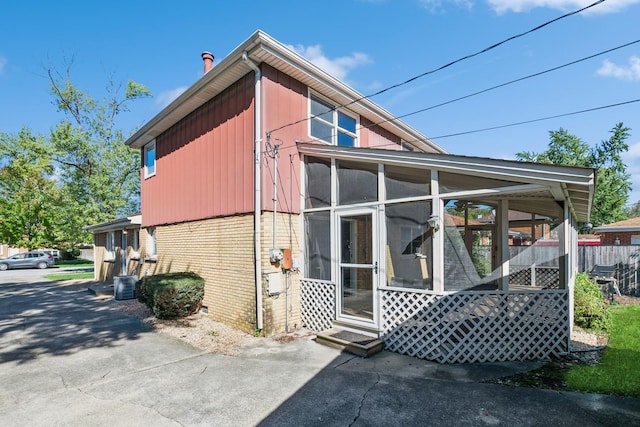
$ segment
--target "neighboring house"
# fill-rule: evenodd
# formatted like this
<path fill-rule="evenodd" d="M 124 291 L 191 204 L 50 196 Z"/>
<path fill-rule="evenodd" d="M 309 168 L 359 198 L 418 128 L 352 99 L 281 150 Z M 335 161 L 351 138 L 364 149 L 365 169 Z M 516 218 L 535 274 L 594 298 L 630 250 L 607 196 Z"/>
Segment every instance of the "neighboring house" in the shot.
<path fill-rule="evenodd" d="M 636 217 L 614 223 L 600 226 L 594 228 L 594 233 L 601 236 L 601 244 L 606 245 L 640 245 L 640 217 Z"/>
<path fill-rule="evenodd" d="M 452 155 L 368 99 L 259 30 L 213 67 L 213 55 L 204 52 L 205 75 L 126 141 L 128 146 L 142 150 L 141 195 L 142 220 L 139 275 L 191 270 L 205 278 L 204 308 L 213 319 L 249 331 L 271 335 L 303 327 L 318 331 L 336 327 L 383 339 L 389 350 L 446 363 L 543 358 L 568 351 L 572 311 L 572 288 L 576 272 L 577 223 L 588 221 L 594 190 L 594 170 Z M 543 237 L 536 230 L 544 228 L 561 242 L 555 247 L 538 249 L 536 243 L 512 256 L 509 250 L 509 217 L 514 212 L 525 213 L 529 221 L 518 223 L 532 232 L 533 241 Z M 485 225 L 469 219 L 469 206 L 495 211 L 495 222 Z"/>
<path fill-rule="evenodd" d="M 84 228 L 93 235 L 94 247 L 93 253 L 94 265 L 94 276 L 97 281 L 108 283 L 113 283 L 115 276 L 140 275 L 141 271 L 140 244 L 140 237 L 141 215 L 137 214 L 127 217 L 117 219 L 103 223 L 92 225 Z"/>
<path fill-rule="evenodd" d="M 12 245 L 4 244 L 0 244 L 0 258 L 3 258 L 11 256 L 19 253 L 26 252 L 29 250 L 25 248 L 18 248 Z"/>

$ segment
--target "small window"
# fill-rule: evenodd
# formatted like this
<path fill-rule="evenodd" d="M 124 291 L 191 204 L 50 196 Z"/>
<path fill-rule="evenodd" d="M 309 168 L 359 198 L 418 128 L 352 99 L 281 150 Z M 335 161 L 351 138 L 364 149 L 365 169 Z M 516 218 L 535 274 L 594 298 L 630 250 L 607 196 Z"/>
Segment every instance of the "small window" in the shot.
<path fill-rule="evenodd" d="M 138 259 L 140 258 L 139 247 L 139 230 L 137 229 L 130 229 L 129 232 L 131 236 L 131 249 L 130 258 L 133 259 Z"/>
<path fill-rule="evenodd" d="M 310 95 L 310 135 L 329 144 L 343 146 L 356 146 L 357 134 L 357 119 L 340 110 L 335 106 L 325 101 L 314 95 Z"/>
<path fill-rule="evenodd" d="M 114 243 L 115 239 L 114 232 L 107 232 L 106 238 L 105 253 L 105 258 L 104 256 L 105 261 L 111 261 L 115 259 L 115 252 Z"/>
<path fill-rule="evenodd" d="M 131 229 L 132 239 L 132 245 L 131 243 L 132 249 L 133 251 L 138 252 L 139 250 L 139 230 L 135 229 L 133 229 L 132 231 Z"/>
<path fill-rule="evenodd" d="M 156 231 L 156 227 L 148 227 L 147 230 L 147 236 L 146 247 L 147 257 L 153 259 L 157 256 Z"/>
<path fill-rule="evenodd" d="M 144 177 L 147 178 L 154 176 L 156 172 L 156 145 L 155 140 L 148 144 L 144 148 Z"/>

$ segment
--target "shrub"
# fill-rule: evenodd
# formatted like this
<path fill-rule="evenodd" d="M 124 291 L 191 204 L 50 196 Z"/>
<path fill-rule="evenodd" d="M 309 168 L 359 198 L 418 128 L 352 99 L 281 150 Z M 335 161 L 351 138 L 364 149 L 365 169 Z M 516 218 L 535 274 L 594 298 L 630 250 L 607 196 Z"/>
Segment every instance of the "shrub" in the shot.
<path fill-rule="evenodd" d="M 138 300 L 148 306 L 153 312 L 154 316 L 160 319 L 171 319 L 188 316 L 198 311 L 201 307 L 204 294 L 204 279 L 195 273 L 191 272 L 182 272 L 178 273 L 167 273 L 144 277 L 136 283 L 135 290 Z"/>
<path fill-rule="evenodd" d="M 579 273 L 576 278 L 574 293 L 574 320 L 575 324 L 586 329 L 599 330 L 607 330 L 610 325 L 610 321 L 607 304 L 600 288 L 598 284 L 591 280 L 586 273 Z"/>

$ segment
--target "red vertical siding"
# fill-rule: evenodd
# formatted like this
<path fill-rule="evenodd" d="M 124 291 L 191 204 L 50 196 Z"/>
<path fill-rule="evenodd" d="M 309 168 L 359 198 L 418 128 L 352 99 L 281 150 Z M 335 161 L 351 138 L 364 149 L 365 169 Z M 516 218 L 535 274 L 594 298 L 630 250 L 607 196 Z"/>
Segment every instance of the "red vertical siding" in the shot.
<path fill-rule="evenodd" d="M 253 170 L 254 98 L 253 73 L 250 73 L 218 96 L 207 103 L 156 138 L 156 175 L 148 179 L 142 179 L 142 215 L 145 226 L 173 223 L 213 217 L 253 212 L 253 193 L 246 190 L 246 181 L 253 185 Z"/>
<path fill-rule="evenodd" d="M 271 144 L 280 146 L 278 162 L 278 211 L 298 213 L 300 209 L 299 201 L 302 190 L 299 180 L 300 170 L 299 166 L 300 160 L 297 150 L 296 141 L 309 141 L 307 120 L 303 120 L 308 117 L 308 91 L 305 85 L 289 76 L 263 64 L 262 68 L 263 76 L 263 106 L 264 118 L 263 127 L 266 132 L 290 123 L 300 122 L 272 133 L 271 138 Z M 262 179 L 263 183 L 262 202 L 264 210 L 273 210 L 273 190 L 274 168 L 273 159 L 264 154 L 262 159 L 263 169 Z M 293 163 L 293 171 L 291 171 L 290 163 Z"/>

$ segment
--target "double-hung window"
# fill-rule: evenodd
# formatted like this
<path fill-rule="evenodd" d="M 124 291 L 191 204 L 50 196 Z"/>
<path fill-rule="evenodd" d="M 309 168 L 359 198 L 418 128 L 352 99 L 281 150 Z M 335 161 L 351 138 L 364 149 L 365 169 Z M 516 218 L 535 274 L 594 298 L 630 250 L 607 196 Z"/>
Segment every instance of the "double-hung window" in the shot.
<path fill-rule="evenodd" d="M 146 250 L 146 254 L 148 259 L 153 260 L 157 257 L 157 248 L 156 231 L 156 227 L 148 227 L 147 229 Z"/>
<path fill-rule="evenodd" d="M 322 99 L 310 93 L 310 135 L 329 144 L 343 146 L 356 146 L 357 134 L 357 119 L 340 110 L 335 106 Z"/>
<path fill-rule="evenodd" d="M 156 145 L 155 140 L 144 146 L 144 177 L 148 178 L 155 175 L 156 171 Z"/>
<path fill-rule="evenodd" d="M 115 233 L 112 231 L 106 233 L 105 257 L 105 261 L 111 261 L 115 260 Z"/>

